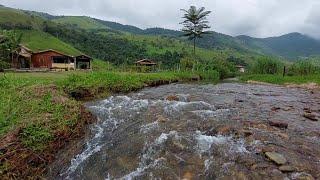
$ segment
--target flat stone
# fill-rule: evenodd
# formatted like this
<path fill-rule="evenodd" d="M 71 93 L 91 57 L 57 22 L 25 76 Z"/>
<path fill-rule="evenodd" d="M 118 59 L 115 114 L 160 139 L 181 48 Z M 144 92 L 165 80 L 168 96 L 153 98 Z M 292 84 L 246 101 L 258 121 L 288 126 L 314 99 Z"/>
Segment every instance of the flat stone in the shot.
<path fill-rule="evenodd" d="M 302 173 L 296 173 L 292 175 L 292 179 L 301 180 L 314 180 L 314 177 L 313 179 L 312 175 L 309 174 L 304 172 L 300 172 Z"/>
<path fill-rule="evenodd" d="M 283 165 L 287 163 L 287 161 L 285 157 L 281 154 L 274 152 L 266 152 L 265 155 L 272 161 L 278 165 Z"/>
<path fill-rule="evenodd" d="M 316 115 L 317 114 L 311 113 L 304 113 L 303 117 L 304 117 L 312 121 L 318 121 L 319 120 Z"/>
<path fill-rule="evenodd" d="M 288 127 L 288 123 L 277 121 L 269 121 L 269 125 L 275 127 L 277 127 L 283 129 L 287 129 Z"/>
<path fill-rule="evenodd" d="M 296 171 L 296 168 L 292 166 L 287 166 L 283 165 L 285 166 L 280 166 L 279 169 L 280 171 L 285 172 L 292 172 Z"/>
<path fill-rule="evenodd" d="M 279 107 L 272 107 L 271 110 L 274 111 L 278 111 L 282 109 Z"/>
<path fill-rule="evenodd" d="M 166 100 L 171 101 L 179 101 L 179 97 L 175 95 L 171 95 L 167 97 L 166 96 Z"/>

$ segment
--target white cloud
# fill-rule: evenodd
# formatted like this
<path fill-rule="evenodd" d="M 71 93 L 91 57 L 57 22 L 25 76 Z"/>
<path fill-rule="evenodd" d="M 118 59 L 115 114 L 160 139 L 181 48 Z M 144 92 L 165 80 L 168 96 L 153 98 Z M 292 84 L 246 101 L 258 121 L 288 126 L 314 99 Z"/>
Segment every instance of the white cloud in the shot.
<path fill-rule="evenodd" d="M 213 11 L 209 19 L 213 30 L 232 35 L 238 35 L 243 34 L 260 37 L 274 36 L 292 32 L 301 32 L 315 37 L 320 38 L 320 31 L 318 31 L 320 24 L 320 4 L 318 0 L 218 0 L 86 0 L 53 0 L 49 1 L 39 0 L 0 0 L 1 4 L 11 7 L 46 12 L 57 15 L 85 15 L 106 20 L 116 21 L 120 23 L 135 25 L 143 28 L 152 27 L 161 27 L 175 29 L 180 29 L 181 14 L 180 9 L 189 7 L 190 5 L 203 6 L 209 10 Z"/>

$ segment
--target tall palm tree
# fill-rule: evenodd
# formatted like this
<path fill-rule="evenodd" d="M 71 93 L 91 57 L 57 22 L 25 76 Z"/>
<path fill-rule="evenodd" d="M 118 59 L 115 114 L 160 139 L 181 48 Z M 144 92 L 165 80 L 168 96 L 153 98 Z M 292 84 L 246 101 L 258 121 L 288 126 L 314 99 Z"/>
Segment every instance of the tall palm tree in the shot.
<path fill-rule="evenodd" d="M 194 53 L 195 55 L 196 43 L 196 39 L 198 38 L 202 38 L 203 33 L 204 34 L 208 34 L 210 32 L 206 31 L 205 30 L 205 29 L 209 29 L 211 27 L 208 25 L 207 16 L 212 12 L 210 11 L 205 11 L 205 9 L 206 8 L 202 7 L 198 9 L 194 6 L 192 6 L 188 9 L 190 10 L 181 9 L 181 11 L 183 11 L 185 13 L 183 17 L 181 17 L 185 20 L 179 24 L 181 24 L 185 27 L 181 30 L 185 33 L 184 36 L 187 36 L 189 40 L 193 40 L 194 49 Z"/>

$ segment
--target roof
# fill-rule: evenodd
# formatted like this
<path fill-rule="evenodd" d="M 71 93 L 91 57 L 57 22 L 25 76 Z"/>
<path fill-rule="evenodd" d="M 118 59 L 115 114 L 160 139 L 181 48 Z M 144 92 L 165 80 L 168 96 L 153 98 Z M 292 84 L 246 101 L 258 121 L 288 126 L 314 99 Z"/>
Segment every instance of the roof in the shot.
<path fill-rule="evenodd" d="M 73 56 L 59 51 L 53 49 L 49 49 L 35 52 L 30 49 L 22 44 L 20 44 L 21 49 L 24 49 L 20 51 L 19 55 L 26 57 L 30 57 L 33 54 L 39 54 L 49 52 L 54 52 L 61 55 L 66 56 L 73 58 L 75 57 L 84 56 L 90 59 L 94 59 L 89 56 L 84 54 L 81 54 L 77 56 Z"/>
<path fill-rule="evenodd" d="M 69 57 L 74 58 L 74 56 L 63 53 L 52 49 L 48 49 L 48 50 L 39 51 L 37 52 L 33 52 L 33 54 L 39 54 L 49 52 L 54 52 L 64 56 L 68 56 Z"/>
<path fill-rule="evenodd" d="M 156 65 L 157 63 L 156 64 L 153 60 L 147 59 L 143 59 L 141 60 L 140 60 L 136 62 L 135 63 L 135 64 L 146 65 Z"/>
<path fill-rule="evenodd" d="M 76 56 L 77 57 L 83 56 L 90 59 L 94 59 L 93 58 L 87 55 L 83 54 Z"/>

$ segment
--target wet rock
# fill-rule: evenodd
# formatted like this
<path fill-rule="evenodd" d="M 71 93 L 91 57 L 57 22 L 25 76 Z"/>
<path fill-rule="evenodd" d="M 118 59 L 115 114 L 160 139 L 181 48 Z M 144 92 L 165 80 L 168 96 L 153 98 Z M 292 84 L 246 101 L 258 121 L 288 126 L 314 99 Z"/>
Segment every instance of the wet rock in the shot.
<path fill-rule="evenodd" d="M 161 123 L 164 123 L 168 121 L 169 120 L 161 115 L 158 115 L 157 117 L 157 121 Z"/>
<path fill-rule="evenodd" d="M 285 111 L 289 111 L 292 110 L 293 107 L 286 107 L 281 110 Z"/>
<path fill-rule="evenodd" d="M 260 164 L 255 164 L 251 166 L 251 170 L 264 169 L 268 168 L 270 166 L 268 164 L 262 163 L 258 163 Z"/>
<path fill-rule="evenodd" d="M 304 113 L 303 117 L 304 117 L 312 121 L 318 121 L 319 119 L 316 114 L 312 113 Z"/>
<path fill-rule="evenodd" d="M 242 132 L 244 136 L 244 137 L 248 137 L 253 135 L 253 132 L 249 130 L 242 130 Z"/>
<path fill-rule="evenodd" d="M 296 171 L 296 168 L 292 166 L 280 166 L 279 169 L 280 171 L 285 172 L 292 172 Z"/>
<path fill-rule="evenodd" d="M 284 133 L 277 133 L 278 136 L 287 140 L 289 139 L 289 135 Z"/>
<path fill-rule="evenodd" d="M 272 107 L 271 110 L 274 111 L 278 111 L 282 109 L 279 107 Z"/>
<path fill-rule="evenodd" d="M 269 121 L 269 125 L 275 127 L 277 127 L 281 129 L 287 129 L 288 127 L 288 123 L 277 121 Z"/>
<path fill-rule="evenodd" d="M 313 176 L 307 173 L 303 172 L 301 173 L 296 173 L 292 174 L 291 178 L 295 180 L 314 180 L 314 178 L 312 177 Z"/>
<path fill-rule="evenodd" d="M 234 127 L 227 125 L 225 126 L 219 127 L 217 131 L 217 134 L 222 135 L 229 135 L 237 131 L 236 130 Z"/>
<path fill-rule="evenodd" d="M 281 179 L 285 180 L 288 179 L 285 174 L 284 174 L 280 171 L 278 169 L 274 169 L 270 172 L 271 178 L 272 179 Z"/>
<path fill-rule="evenodd" d="M 281 154 L 274 152 L 266 152 L 265 154 L 268 159 L 269 159 L 278 165 L 283 165 L 287 163 L 287 161 L 285 157 Z"/>
<path fill-rule="evenodd" d="M 304 108 L 303 110 L 307 113 L 311 113 L 312 112 L 310 108 Z"/>
<path fill-rule="evenodd" d="M 166 96 L 166 100 L 171 101 L 179 101 L 179 97 L 175 95 L 171 95 L 167 97 Z"/>

